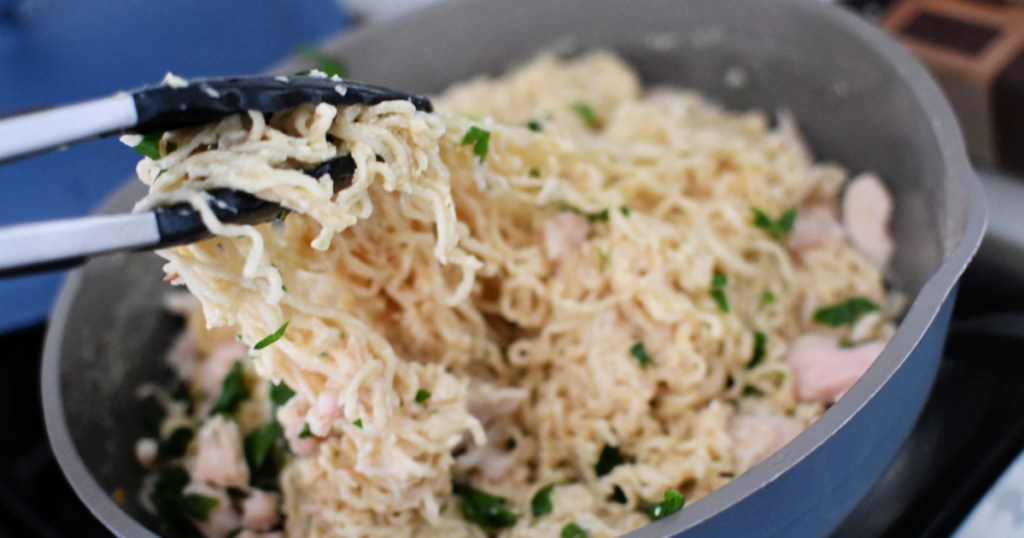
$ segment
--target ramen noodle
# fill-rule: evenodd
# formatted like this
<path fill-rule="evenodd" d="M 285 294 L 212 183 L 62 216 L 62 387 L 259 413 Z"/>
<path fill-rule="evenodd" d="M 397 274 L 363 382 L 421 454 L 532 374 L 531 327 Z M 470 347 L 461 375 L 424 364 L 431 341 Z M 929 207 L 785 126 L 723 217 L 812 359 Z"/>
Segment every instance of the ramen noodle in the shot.
<path fill-rule="evenodd" d="M 883 286 L 883 273 L 893 248 L 887 229 L 891 203 L 880 179 L 867 173 L 850 179 L 843 167 L 815 161 L 790 115 L 727 111 L 690 91 L 642 87 L 635 72 L 613 54 L 597 52 L 566 61 L 547 54 L 501 77 L 470 79 L 434 99 L 437 113 L 420 112 L 403 100 L 367 106 L 308 105 L 268 116 L 254 111 L 197 128 L 163 133 L 159 159 L 143 159 L 137 173 L 150 189 L 139 210 L 173 202 L 192 202 L 215 238 L 161 251 L 168 281 L 188 288 L 196 303 L 177 297 L 171 305 L 189 321 L 170 356 L 191 397 L 183 400 L 152 386 L 145 393 L 161 402 L 164 423 L 138 446 L 139 460 L 154 470 L 146 503 L 160 514 L 180 505 L 188 521 L 207 536 L 499 536 L 620 535 L 701 498 L 763 460 L 810 424 L 869 367 L 893 332 L 897 298 Z M 253 226 L 220 223 L 205 204 L 209 188 L 242 190 L 286 208 L 275 222 Z M 343 154 L 357 163 L 351 185 L 336 194 L 331 177 L 311 178 L 301 171 Z M 179 465 L 177 483 L 168 482 L 168 465 Z M 178 447 L 164 448 L 178 430 Z"/>

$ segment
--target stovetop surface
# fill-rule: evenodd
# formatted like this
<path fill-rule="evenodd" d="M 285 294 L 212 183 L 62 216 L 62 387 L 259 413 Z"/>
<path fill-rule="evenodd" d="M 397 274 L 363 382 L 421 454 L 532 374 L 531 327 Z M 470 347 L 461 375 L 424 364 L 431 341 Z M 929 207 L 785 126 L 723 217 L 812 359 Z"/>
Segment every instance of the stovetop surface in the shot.
<path fill-rule="evenodd" d="M 914 432 L 882 479 L 834 536 L 839 537 L 864 537 L 947 536 L 955 530 L 1010 463 L 1024 450 L 1024 357 L 1024 284 L 990 267 L 973 266 L 964 277 L 938 379 Z M 0 536 L 81 537 L 110 536 L 77 498 L 64 479 L 47 443 L 40 404 L 39 365 L 45 327 L 41 324 L 0 336 L 3 359 L 0 363 L 0 424 L 7 426 L 0 433 Z"/>

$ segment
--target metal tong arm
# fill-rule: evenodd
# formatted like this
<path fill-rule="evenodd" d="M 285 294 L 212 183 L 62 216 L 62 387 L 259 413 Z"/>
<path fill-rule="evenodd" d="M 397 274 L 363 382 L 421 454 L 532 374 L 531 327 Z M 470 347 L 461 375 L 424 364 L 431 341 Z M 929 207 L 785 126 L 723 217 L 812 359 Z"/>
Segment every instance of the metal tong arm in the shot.
<path fill-rule="evenodd" d="M 144 213 L 65 219 L 0 228 L 0 277 L 10 276 L 71 267 L 81 264 L 87 257 L 119 251 L 164 248 L 192 242 L 208 237 L 210 233 L 203 223 L 199 213 L 188 203 L 159 207 Z M 283 210 L 279 205 L 262 199 L 245 192 L 222 188 L 206 191 L 210 199 L 209 207 L 222 223 L 252 224 L 271 220 Z M 348 156 L 341 156 L 302 172 L 316 179 L 328 173 L 334 181 L 335 193 L 350 184 L 356 163 Z"/>
<path fill-rule="evenodd" d="M 258 76 L 196 79 L 172 85 L 164 84 L 72 105 L 18 113 L 0 120 L 0 163 L 92 138 L 130 132 L 144 134 L 203 124 L 234 114 L 254 110 L 270 113 L 288 109 L 307 103 L 328 103 L 338 105 L 362 104 L 371 105 L 390 100 L 406 100 L 414 104 L 418 110 L 431 111 L 433 106 L 427 98 L 354 81 L 308 76 L 277 77 Z"/>

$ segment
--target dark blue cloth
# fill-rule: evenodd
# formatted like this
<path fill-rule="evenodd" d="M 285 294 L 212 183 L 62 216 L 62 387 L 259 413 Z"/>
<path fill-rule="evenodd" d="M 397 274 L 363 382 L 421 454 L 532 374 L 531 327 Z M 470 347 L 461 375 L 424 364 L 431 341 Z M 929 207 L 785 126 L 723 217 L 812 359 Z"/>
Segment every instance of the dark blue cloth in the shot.
<path fill-rule="evenodd" d="M 61 0 L 0 0 L 0 114 L 28 107 L 64 103 L 101 96 L 161 80 L 167 71 L 186 77 L 256 73 L 287 57 L 302 45 L 314 43 L 346 27 L 345 14 L 330 0 Z M 102 140 L 0 166 L 0 225 L 88 214 L 106 195 L 133 174 L 138 155 L 115 140 Z M 42 319 L 49 311 L 61 274 L 0 280 L 0 332 Z"/>

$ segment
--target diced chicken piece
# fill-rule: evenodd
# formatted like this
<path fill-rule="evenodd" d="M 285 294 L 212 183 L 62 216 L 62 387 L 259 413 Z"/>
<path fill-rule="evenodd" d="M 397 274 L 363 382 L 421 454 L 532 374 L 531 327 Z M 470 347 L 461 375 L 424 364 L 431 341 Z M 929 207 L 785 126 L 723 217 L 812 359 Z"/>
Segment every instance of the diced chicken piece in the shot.
<path fill-rule="evenodd" d="M 237 424 L 220 416 L 216 416 L 205 424 L 200 431 L 197 440 L 197 454 L 191 476 L 194 481 L 201 482 L 216 486 L 246 489 L 249 481 L 249 470 L 245 461 L 240 433 Z"/>
<path fill-rule="evenodd" d="M 284 431 L 284 435 L 287 440 L 292 451 L 300 457 L 313 456 L 318 450 L 320 442 L 318 438 L 312 436 L 304 438 L 299 438 L 306 426 L 305 416 L 309 407 L 308 403 L 304 402 L 301 396 L 295 396 L 277 410 L 277 418 Z"/>
<path fill-rule="evenodd" d="M 189 380 L 199 361 L 198 351 L 193 340 L 187 332 L 182 332 L 175 339 L 166 356 L 166 362 L 175 373 L 178 379 L 183 380 Z"/>
<path fill-rule="evenodd" d="M 737 415 L 730 422 L 728 433 L 733 442 L 734 450 L 738 466 L 742 469 L 748 469 L 760 463 L 791 441 L 803 430 L 803 424 L 799 421 L 789 417 L 765 414 Z"/>
<path fill-rule="evenodd" d="M 842 219 L 844 229 L 852 244 L 877 266 L 884 266 L 888 261 L 894 249 L 894 243 L 889 231 L 890 221 L 893 209 L 892 198 L 882 181 L 875 174 L 861 174 L 851 180 L 847 187 L 842 201 L 843 211 Z"/>
<path fill-rule="evenodd" d="M 212 487 L 206 484 L 192 482 L 184 490 L 184 494 L 196 494 L 216 499 L 217 503 L 209 512 L 206 519 L 202 521 L 193 519 L 193 523 L 204 536 L 210 538 L 219 538 L 225 536 L 241 526 L 241 518 L 231 505 L 231 501 L 224 488 Z"/>
<path fill-rule="evenodd" d="M 792 232 L 787 236 L 787 245 L 796 252 L 815 248 L 833 241 L 841 241 L 845 238 L 843 230 L 834 211 L 826 205 L 815 204 L 804 207 L 799 210 Z"/>
<path fill-rule="evenodd" d="M 880 355 L 886 344 L 879 342 L 869 342 L 849 348 L 842 348 L 835 337 L 816 334 L 810 334 L 799 337 L 793 344 L 789 353 L 789 361 L 794 370 L 798 396 L 801 400 L 828 403 L 834 402 L 860 378 Z"/>
<path fill-rule="evenodd" d="M 552 260 L 556 260 L 576 250 L 586 240 L 589 230 L 588 221 L 582 216 L 569 212 L 563 212 L 548 218 L 543 222 L 544 243 L 547 256 Z"/>
<path fill-rule="evenodd" d="M 242 505 L 243 515 L 243 524 L 246 529 L 259 532 L 267 531 L 275 526 L 279 520 L 278 510 L 280 499 L 279 494 L 253 489 Z"/>
<path fill-rule="evenodd" d="M 498 387 L 485 383 L 475 383 L 470 386 L 467 404 L 469 412 L 483 424 L 487 425 L 497 419 L 513 413 L 529 398 L 529 391 L 525 389 L 516 387 Z"/>
<path fill-rule="evenodd" d="M 203 392 L 215 398 L 221 393 L 223 381 L 232 368 L 235 362 L 246 359 L 248 351 L 246 346 L 236 341 L 227 341 L 215 347 L 209 355 L 199 363 L 196 369 L 196 381 Z"/>
<path fill-rule="evenodd" d="M 344 417 L 344 404 L 336 390 L 328 389 L 323 389 L 317 398 L 316 405 L 309 409 L 305 415 L 305 420 L 313 434 L 320 436 L 326 436 L 330 431 L 335 420 Z"/>
<path fill-rule="evenodd" d="M 135 445 L 135 455 L 138 462 L 145 468 L 151 468 L 156 459 L 158 452 L 158 444 L 156 440 L 151 438 L 142 438 L 137 441 Z"/>

